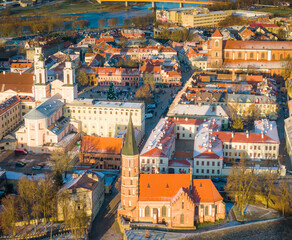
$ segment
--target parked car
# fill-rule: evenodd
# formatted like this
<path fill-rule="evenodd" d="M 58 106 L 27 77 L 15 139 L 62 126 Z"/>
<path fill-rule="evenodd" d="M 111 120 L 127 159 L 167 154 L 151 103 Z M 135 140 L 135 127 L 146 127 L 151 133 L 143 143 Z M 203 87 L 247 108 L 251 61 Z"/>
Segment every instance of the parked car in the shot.
<path fill-rule="evenodd" d="M 17 149 L 14 151 L 15 155 L 15 156 L 26 155 L 29 153 L 24 149 Z"/>
<path fill-rule="evenodd" d="M 43 167 L 44 166 L 38 165 L 33 167 L 32 166 L 32 170 L 41 170 Z"/>
<path fill-rule="evenodd" d="M 149 109 L 148 108 L 147 113 L 152 113 L 153 114 L 154 113 L 154 109 Z"/>
<path fill-rule="evenodd" d="M 27 164 L 23 161 L 19 161 L 17 162 L 16 162 L 15 166 L 18 167 L 23 167 Z"/>
<path fill-rule="evenodd" d="M 157 106 L 157 104 L 155 103 L 147 106 L 147 110 L 150 109 L 155 109 Z"/>
<path fill-rule="evenodd" d="M 145 119 L 149 119 L 153 117 L 153 114 L 151 113 L 146 113 L 145 115 Z"/>

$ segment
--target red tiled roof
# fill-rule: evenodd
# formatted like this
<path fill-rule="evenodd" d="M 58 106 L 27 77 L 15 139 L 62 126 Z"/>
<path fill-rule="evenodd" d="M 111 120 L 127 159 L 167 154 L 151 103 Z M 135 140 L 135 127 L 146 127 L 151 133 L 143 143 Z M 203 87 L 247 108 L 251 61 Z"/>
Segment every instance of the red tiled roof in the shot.
<path fill-rule="evenodd" d="M 33 78 L 34 74 L 32 73 L 5 73 L 4 75 L 3 71 L 1 74 L 0 72 L 0 91 L 12 90 L 17 92 L 18 93 L 24 92 L 27 93 L 32 93 L 33 82 Z"/>
<path fill-rule="evenodd" d="M 247 41 L 231 40 L 227 40 L 223 42 L 225 43 L 224 49 L 251 49 L 255 50 L 259 49 L 278 50 L 291 50 L 292 48 L 292 42 L 290 41 Z"/>
<path fill-rule="evenodd" d="M 96 153 L 115 154 L 121 154 L 122 144 L 122 138 L 116 138 L 102 137 L 88 136 L 84 136 L 82 139 L 82 146 L 81 150 L 82 152 L 91 153 Z"/>
<path fill-rule="evenodd" d="M 194 158 L 200 158 L 215 159 L 221 159 L 223 158 L 219 156 L 213 152 L 211 151 L 210 153 L 207 149 L 206 151 L 201 153 Z"/>
<path fill-rule="evenodd" d="M 193 153 L 192 151 L 188 152 L 184 151 L 176 151 L 174 157 L 175 158 L 191 158 L 193 157 Z"/>
<path fill-rule="evenodd" d="M 140 194 L 139 195 L 139 201 L 169 201 L 176 195 L 180 188 L 190 188 L 190 174 L 140 174 L 139 189 Z"/>
<path fill-rule="evenodd" d="M 214 132 L 211 134 L 217 137 L 223 142 L 228 142 L 247 143 L 259 143 L 274 144 L 278 144 L 280 143 L 276 141 L 265 134 L 257 133 L 247 133 L 249 134 L 242 132 L 235 132 L 233 138 L 232 136 L 232 132 Z"/>
<path fill-rule="evenodd" d="M 255 27 L 264 27 L 265 28 L 270 27 L 274 27 L 279 28 L 279 26 L 275 24 L 250 24 L 250 27 L 254 28 Z"/>
<path fill-rule="evenodd" d="M 172 119 L 175 124 L 190 125 L 199 125 L 203 123 L 204 122 L 206 121 L 203 119 L 196 119 L 180 118 L 172 118 Z"/>
<path fill-rule="evenodd" d="M 172 159 L 174 160 L 169 160 L 168 166 L 171 167 L 190 167 L 191 165 L 189 161 L 185 160 L 176 160 Z"/>
<path fill-rule="evenodd" d="M 195 202 L 202 202 L 200 203 L 207 202 L 205 203 L 215 202 L 223 200 L 222 196 L 220 194 L 210 179 L 193 179 L 193 195 Z"/>

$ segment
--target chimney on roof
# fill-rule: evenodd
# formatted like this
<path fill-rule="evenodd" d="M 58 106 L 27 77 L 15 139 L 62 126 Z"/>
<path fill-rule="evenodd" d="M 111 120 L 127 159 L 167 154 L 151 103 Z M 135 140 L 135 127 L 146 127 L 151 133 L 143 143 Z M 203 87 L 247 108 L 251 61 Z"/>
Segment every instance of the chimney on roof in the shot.
<path fill-rule="evenodd" d="M 264 134 L 262 130 L 261 134 L 262 140 L 264 138 Z"/>
<path fill-rule="evenodd" d="M 3 71 L 3 75 L 7 74 L 6 73 L 6 71 Z"/>
<path fill-rule="evenodd" d="M 232 130 L 232 138 L 234 138 L 234 132 Z"/>
<path fill-rule="evenodd" d="M 246 133 L 246 137 L 249 138 L 249 133 L 247 129 Z"/>

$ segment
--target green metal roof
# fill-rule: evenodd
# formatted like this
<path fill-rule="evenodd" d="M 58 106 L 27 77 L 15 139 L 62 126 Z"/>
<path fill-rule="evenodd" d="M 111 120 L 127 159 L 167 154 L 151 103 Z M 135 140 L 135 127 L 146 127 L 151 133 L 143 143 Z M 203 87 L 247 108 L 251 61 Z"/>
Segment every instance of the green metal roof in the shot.
<path fill-rule="evenodd" d="M 134 131 L 132 120 L 131 114 L 130 116 L 127 130 L 126 137 L 122 151 L 122 155 L 131 156 L 140 154 L 137 148 Z"/>

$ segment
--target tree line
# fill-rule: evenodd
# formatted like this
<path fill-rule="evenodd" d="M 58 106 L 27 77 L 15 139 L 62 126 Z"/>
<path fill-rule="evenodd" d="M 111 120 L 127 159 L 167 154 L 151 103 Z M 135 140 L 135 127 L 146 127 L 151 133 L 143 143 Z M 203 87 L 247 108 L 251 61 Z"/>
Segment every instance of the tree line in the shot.
<path fill-rule="evenodd" d="M 223 0 L 219 2 L 225 2 L 222 4 L 223 3 L 219 3 L 207 6 L 207 7 L 210 11 L 229 10 L 236 10 L 241 8 L 253 6 L 251 5 L 255 4 L 272 5 L 277 6 L 279 2 L 278 0 L 227 0 Z"/>
<path fill-rule="evenodd" d="M 149 24 L 153 23 L 153 18 L 150 16 L 142 16 L 144 17 L 139 17 L 125 18 L 123 21 L 123 25 L 126 29 L 127 28 L 131 26 L 139 28 L 144 28 L 148 26 L 149 26 Z M 100 28 L 105 28 L 106 26 L 113 27 L 121 24 L 120 20 L 118 18 L 114 17 L 106 20 L 105 18 L 100 19 L 97 21 Z"/>
<path fill-rule="evenodd" d="M 81 29 L 85 28 L 89 26 L 89 22 L 86 20 L 75 20 L 71 17 L 51 16 L 53 17 L 42 17 L 22 19 L 14 18 L 16 19 L 4 19 L 0 21 L 0 34 L 3 36 L 17 36 L 27 34 L 48 34 L 54 32 L 62 31 L 68 29 Z"/>
<path fill-rule="evenodd" d="M 234 200 L 237 208 L 243 217 L 245 215 L 245 211 L 246 206 L 250 203 L 256 202 L 260 202 L 264 204 L 266 208 L 271 207 L 275 208 L 281 212 L 283 216 L 291 214 L 291 205 L 292 195 L 289 189 L 289 185 L 285 179 L 281 179 L 278 174 L 276 174 L 269 172 L 260 174 L 256 174 L 253 170 L 247 168 L 245 161 L 241 160 L 240 164 L 232 168 L 231 173 L 228 177 L 227 182 L 225 189 L 232 200 Z"/>
<path fill-rule="evenodd" d="M 29 226 L 33 225 L 34 234 L 41 233 L 47 233 L 49 225 L 51 234 L 57 226 L 55 224 L 58 220 L 58 213 L 61 214 L 64 220 L 65 227 L 70 228 L 76 239 L 80 239 L 84 233 L 88 219 L 85 209 L 86 205 L 86 200 L 82 199 L 78 202 L 78 207 L 76 201 L 70 201 L 71 196 L 65 191 L 59 192 L 63 185 L 63 179 L 62 174 L 65 173 L 65 178 L 72 162 L 72 156 L 67 153 L 62 153 L 56 152 L 51 155 L 49 162 L 52 166 L 52 173 L 45 176 L 43 179 L 39 178 L 33 178 L 23 177 L 18 181 L 16 194 L 10 194 L 2 199 L 3 210 L 0 216 L 0 227 L 3 234 L 15 236 L 20 234 L 17 232 L 20 230 L 17 223 L 22 222 L 24 227 L 24 235 L 27 236 L 29 228 Z M 44 226 L 44 231 L 39 228 L 41 222 Z"/>

